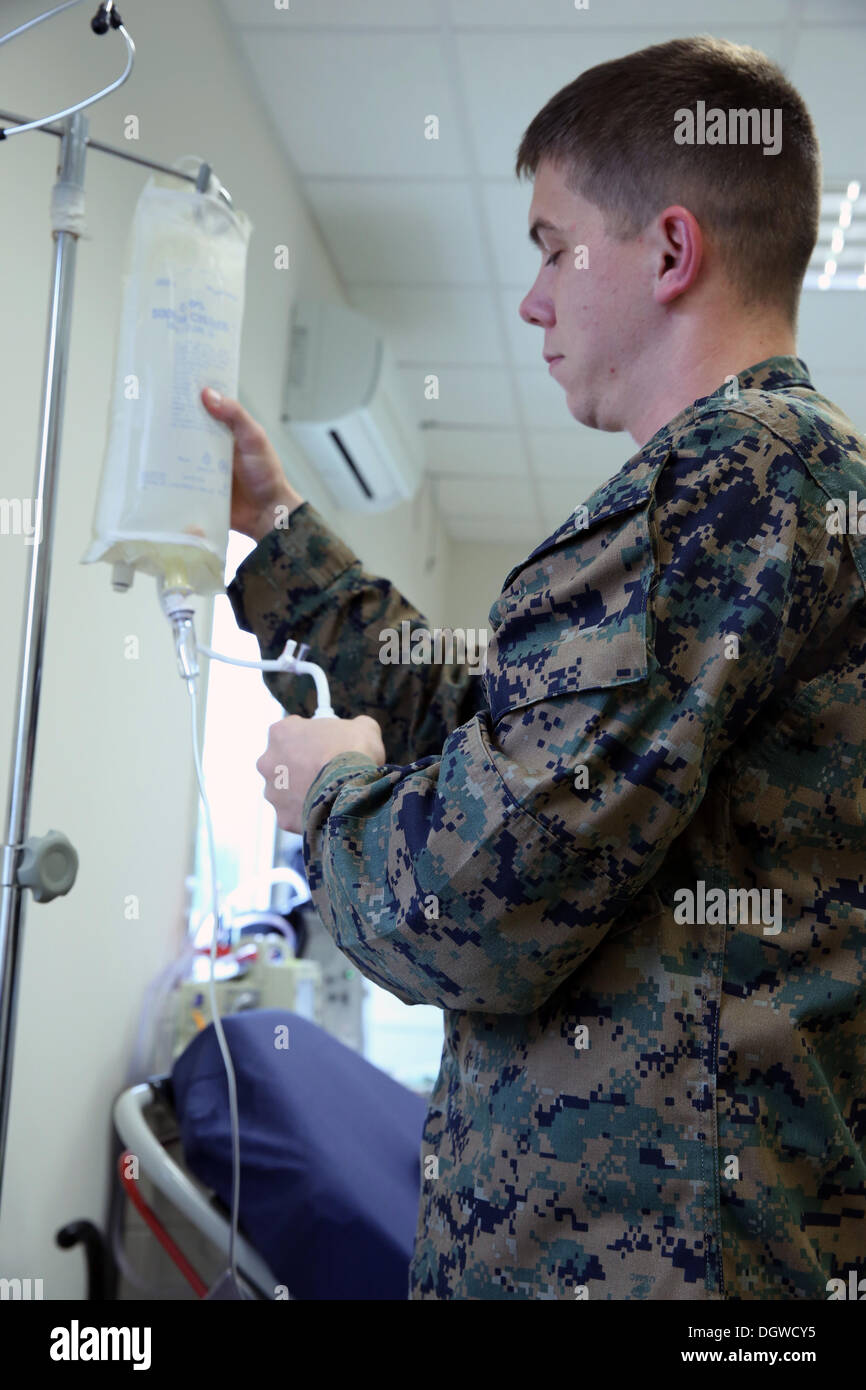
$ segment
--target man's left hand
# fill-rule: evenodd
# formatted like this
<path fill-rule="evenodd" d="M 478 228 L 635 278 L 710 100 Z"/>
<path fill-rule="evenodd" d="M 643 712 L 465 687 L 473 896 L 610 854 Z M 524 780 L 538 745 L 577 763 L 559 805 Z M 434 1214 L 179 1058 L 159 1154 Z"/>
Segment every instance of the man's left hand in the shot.
<path fill-rule="evenodd" d="M 372 717 L 363 714 L 351 719 L 333 718 L 314 719 L 291 715 L 270 726 L 267 748 L 255 765 L 266 782 L 265 798 L 276 808 L 278 825 L 285 831 L 303 833 L 302 814 L 305 795 L 323 766 L 338 754 L 351 751 L 366 754 L 376 766 L 384 765 L 386 758 L 380 727 Z"/>

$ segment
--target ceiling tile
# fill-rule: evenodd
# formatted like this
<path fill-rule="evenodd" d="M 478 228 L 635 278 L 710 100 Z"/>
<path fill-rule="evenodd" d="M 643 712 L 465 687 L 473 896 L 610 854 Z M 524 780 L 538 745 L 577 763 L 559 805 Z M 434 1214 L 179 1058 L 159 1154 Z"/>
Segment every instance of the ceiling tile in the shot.
<path fill-rule="evenodd" d="M 424 440 L 429 472 L 436 475 L 458 475 L 462 477 L 526 477 L 527 469 L 517 432 L 513 429 L 504 430 L 491 428 L 481 430 L 437 429 L 424 430 Z"/>
<path fill-rule="evenodd" d="M 464 287 L 453 289 L 439 287 L 432 289 L 359 285 L 349 284 L 351 306 L 373 318 L 383 326 L 395 357 L 417 363 L 468 365 L 480 362 L 488 364 L 504 365 L 492 290 Z"/>
<path fill-rule="evenodd" d="M 536 426 L 566 428 L 573 419 L 568 410 L 565 389 L 550 376 L 544 365 L 540 368 L 532 367 L 521 368 L 518 379 L 518 387 L 525 420 L 529 428 Z"/>
<path fill-rule="evenodd" d="M 589 67 L 640 47 L 682 35 L 677 25 L 652 30 L 645 28 L 628 32 L 626 45 L 623 33 L 613 29 L 588 33 L 576 33 L 573 41 L 539 31 L 528 44 L 525 34 L 461 34 L 458 38 L 460 61 L 466 93 L 469 128 L 482 178 L 513 176 L 515 155 L 525 128 L 553 95 Z M 777 59 L 783 39 L 783 29 L 750 28 L 747 35 L 730 34 L 727 22 L 716 35 L 751 44 Z M 509 73 L 508 101 L 503 101 L 503 73 Z"/>
<path fill-rule="evenodd" d="M 407 396 L 416 401 L 420 399 L 422 406 L 420 418 L 449 424 L 502 426 L 515 424 L 513 401 L 506 371 L 497 369 L 445 368 L 436 371 L 439 378 L 439 400 L 427 400 L 424 396 L 424 373 L 421 369 L 403 367 L 398 369 L 404 382 Z"/>
<path fill-rule="evenodd" d="M 820 389 L 818 377 L 822 367 L 859 365 L 866 371 L 866 292 L 856 291 L 835 293 L 815 290 L 804 293 L 800 302 L 798 344 L 798 353 L 806 362 L 813 377 L 814 384 Z"/>
<path fill-rule="evenodd" d="M 451 285 L 485 281 L 485 273 L 467 183 L 394 183 L 343 179 L 334 182 L 316 181 L 306 184 L 307 194 L 344 281 L 375 281 L 417 288 L 418 280 L 428 285 L 439 280 Z"/>
<path fill-rule="evenodd" d="M 690 29 L 696 17 L 696 0 L 670 0 L 648 7 L 645 0 L 607 0 L 580 10 L 559 0 L 532 0 L 531 11 L 526 0 L 457 0 L 453 8 L 455 26 L 459 29 L 481 26 L 499 30 L 514 27 L 542 32 L 553 28 L 562 34 L 572 33 L 577 37 L 594 28 L 620 26 L 628 28 L 628 46 L 636 48 L 662 39 L 652 35 L 665 33 L 673 25 L 680 32 Z M 790 18 L 789 0 L 724 0 L 725 24 L 783 23 Z M 633 37 L 632 31 L 640 31 L 640 39 Z M 621 48 L 623 37 L 620 33 L 618 40 Z"/>
<path fill-rule="evenodd" d="M 866 371 L 861 368 L 832 368 L 820 374 L 813 373 L 813 383 L 818 391 L 843 411 L 861 433 L 866 434 Z"/>
<path fill-rule="evenodd" d="M 519 292 L 512 295 L 508 312 L 509 323 L 517 319 L 517 307 L 534 282 L 541 264 L 541 252 L 528 240 L 529 216 L 533 193 L 532 181 L 511 179 L 486 180 L 480 185 L 488 224 L 495 229 L 494 249 L 496 278 L 500 284 Z"/>
<path fill-rule="evenodd" d="M 526 322 L 520 317 L 519 310 L 522 301 L 534 281 L 534 274 L 523 287 L 504 287 L 501 292 L 502 311 L 505 324 L 505 331 L 512 359 L 517 366 L 543 372 L 547 370 L 543 357 L 545 342 L 545 329 L 540 325 Z"/>
<path fill-rule="evenodd" d="M 601 483 L 614 476 L 637 450 L 636 442 L 627 433 L 594 430 L 573 421 L 571 430 L 535 430 L 530 435 L 530 452 L 535 476 L 543 480 L 568 480 L 574 491 L 580 494 L 574 505 Z"/>
<path fill-rule="evenodd" d="M 290 8 L 275 10 L 275 0 L 222 0 L 224 8 L 238 27 L 266 26 L 271 30 L 301 25 L 328 28 L 357 28 L 437 26 L 439 21 L 436 0 L 389 0 L 364 0 L 360 7 L 357 0 L 290 0 Z"/>
<path fill-rule="evenodd" d="M 398 33 L 344 34 L 337 32 L 296 34 L 241 28 L 241 37 L 258 86 L 293 165 L 300 175 L 435 178 L 466 175 L 462 139 L 437 36 Z M 425 119 L 436 114 L 441 125 L 438 140 L 425 139 Z"/>
<path fill-rule="evenodd" d="M 513 564 L 519 563 L 546 534 L 544 526 L 533 525 L 529 522 L 482 519 L 475 520 L 448 518 L 445 523 L 446 532 L 454 541 L 478 544 L 513 544 L 519 548 Z"/>
<path fill-rule="evenodd" d="M 848 28 L 835 25 L 810 27 L 798 47 L 790 72 L 791 80 L 801 93 L 809 108 L 818 133 L 822 151 L 825 182 L 858 178 L 866 184 L 866 151 L 862 97 L 865 29 L 861 26 Z M 866 4 L 860 9 L 866 21 Z"/>
<path fill-rule="evenodd" d="M 866 9 L 864 9 L 863 0 L 801 0 L 802 7 L 802 18 L 805 24 L 824 24 L 841 21 L 858 22 L 862 25 L 866 25 Z"/>
<path fill-rule="evenodd" d="M 369 281 L 415 287 L 440 281 L 453 286 L 483 283 L 486 275 L 468 183 L 422 184 L 343 180 L 336 181 L 318 180 L 306 183 L 307 194 L 341 274 L 346 282 Z"/>
<path fill-rule="evenodd" d="M 492 480 L 468 481 L 444 478 L 437 481 L 436 494 L 440 508 L 445 515 L 461 518 L 496 518 L 531 521 L 535 513 L 535 501 L 529 482 L 524 479 L 508 478 L 506 486 L 498 487 Z"/>

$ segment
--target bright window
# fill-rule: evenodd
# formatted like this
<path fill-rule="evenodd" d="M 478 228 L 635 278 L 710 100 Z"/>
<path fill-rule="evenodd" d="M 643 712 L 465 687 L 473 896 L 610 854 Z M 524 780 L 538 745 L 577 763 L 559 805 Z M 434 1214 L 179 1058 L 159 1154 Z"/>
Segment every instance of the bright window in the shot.
<path fill-rule="evenodd" d="M 217 874 L 222 900 L 242 886 L 249 910 L 269 907 L 269 890 L 262 885 L 274 862 L 277 828 L 274 810 L 263 796 L 263 781 L 255 765 L 266 746 L 268 728 L 283 716 L 282 708 L 265 687 L 261 673 L 211 660 L 208 679 L 203 758 L 205 780 L 212 811 L 217 852 Z M 364 981 L 364 1051 L 368 1060 L 412 1088 L 429 1090 L 438 1071 L 442 1044 L 442 1012 L 435 1007 L 408 1006 L 369 981 Z M 215 598 L 212 637 L 199 637 L 215 650 L 245 660 L 261 659 L 257 639 L 238 627 L 227 595 Z M 203 816 L 199 814 L 195 878 L 192 905 L 194 927 L 211 913 L 207 844 Z M 226 570 L 230 578 L 254 544 L 248 539 L 231 532 Z"/>

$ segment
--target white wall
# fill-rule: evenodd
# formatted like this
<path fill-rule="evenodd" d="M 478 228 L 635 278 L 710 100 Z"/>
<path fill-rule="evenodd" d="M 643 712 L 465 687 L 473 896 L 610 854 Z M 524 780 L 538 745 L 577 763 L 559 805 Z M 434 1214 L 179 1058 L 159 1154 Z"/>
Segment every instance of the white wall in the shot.
<path fill-rule="evenodd" d="M 445 595 L 447 623 L 453 627 L 469 627 L 482 628 L 486 626 L 490 607 L 499 596 L 506 576 L 511 569 L 525 558 L 543 537 L 540 533 L 537 541 L 505 544 L 479 544 L 467 542 L 451 542 L 448 582 Z"/>
<path fill-rule="evenodd" d="M 57 1250 L 53 1234 L 72 1217 L 103 1222 L 111 1103 L 123 1085 L 145 985 L 175 954 L 183 933 L 184 889 L 196 809 L 189 748 L 187 704 L 152 581 L 139 578 L 128 596 L 112 594 L 107 566 L 81 567 L 102 460 L 125 240 L 145 171 L 90 150 L 86 168 L 88 236 L 79 247 L 31 833 L 60 828 L 80 852 L 79 878 L 71 895 L 44 907 L 27 902 L 9 1148 L 0 1216 L 0 1275 L 43 1278 L 46 1298 L 83 1296 L 82 1254 Z M 185 152 L 204 156 L 253 222 L 240 390 L 277 445 L 296 486 L 326 513 L 330 510 L 278 426 L 290 304 L 296 289 L 341 298 L 336 275 L 294 191 L 285 160 L 216 5 L 200 0 L 127 0 L 122 13 L 137 46 L 137 63 L 129 83 L 88 112 L 92 137 L 124 146 L 124 117 L 133 112 L 141 122 L 137 152 L 169 163 Z M 0 148 L 0 187 L 5 215 L 0 273 L 4 331 L 0 343 L 3 443 L 0 459 L 0 497 L 30 496 L 39 417 L 45 322 L 52 253 L 48 212 L 60 141 L 41 132 L 10 137 Z M 98 40 L 89 29 L 92 8 L 84 3 L 2 49 L 3 109 L 33 117 L 58 109 L 111 80 L 121 69 L 123 44 L 115 33 Z M 390 577 L 436 622 L 443 622 L 450 548 L 424 495 L 417 502 L 379 519 L 333 518 L 337 528 L 371 568 Z M 0 587 L 3 593 L 0 730 L 12 730 L 24 572 L 31 553 L 20 537 L 0 536 Z M 3 33 L 40 11 L 34 0 L 5 0 L 0 21 Z M 291 247 L 292 271 L 273 269 L 273 247 L 282 242 Z M 0 791 L 5 805 L 9 735 L 0 744 Z M 139 636 L 141 660 L 124 660 L 124 637 Z M 124 903 L 132 893 L 140 899 L 140 920 L 125 920 Z M 421 554 L 435 557 L 429 572 L 418 562 Z"/>

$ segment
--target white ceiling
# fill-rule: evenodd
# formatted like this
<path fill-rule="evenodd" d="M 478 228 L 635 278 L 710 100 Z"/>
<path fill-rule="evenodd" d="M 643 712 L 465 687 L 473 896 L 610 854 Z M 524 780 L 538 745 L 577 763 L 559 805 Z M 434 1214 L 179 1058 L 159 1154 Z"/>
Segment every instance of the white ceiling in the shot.
<path fill-rule="evenodd" d="M 866 188 L 862 77 L 866 53 L 866 0 L 590 0 L 589 9 L 576 10 L 575 0 L 291 0 L 289 9 L 275 9 L 275 0 L 222 0 L 261 95 L 352 306 L 382 323 L 417 418 L 449 535 L 460 540 L 536 543 L 636 450 L 630 436 L 588 430 L 568 415 L 563 392 L 542 363 L 542 331 L 519 320 L 517 307 L 537 274 L 539 256 L 526 237 L 532 183 L 513 177 L 515 151 L 525 128 L 551 95 L 589 66 L 671 37 L 704 32 L 760 48 L 782 65 L 810 107 L 821 139 L 826 186 L 839 189 L 855 178 Z M 813 291 L 804 292 L 799 347 L 817 386 L 866 427 L 866 291 Z M 425 141 L 421 124 L 429 112 L 440 117 L 440 140 Z M 423 378 L 434 371 L 440 378 L 440 400 L 424 401 Z"/>

